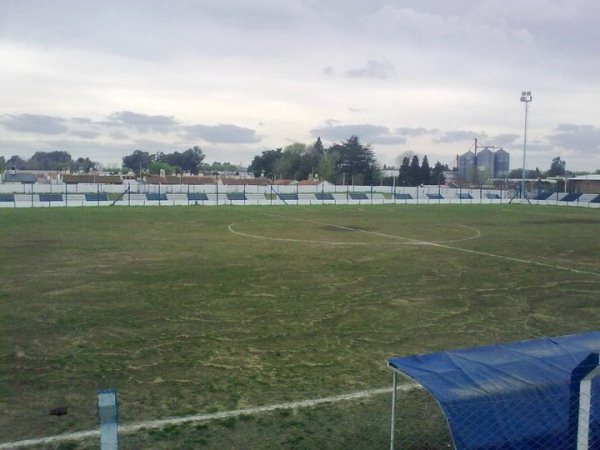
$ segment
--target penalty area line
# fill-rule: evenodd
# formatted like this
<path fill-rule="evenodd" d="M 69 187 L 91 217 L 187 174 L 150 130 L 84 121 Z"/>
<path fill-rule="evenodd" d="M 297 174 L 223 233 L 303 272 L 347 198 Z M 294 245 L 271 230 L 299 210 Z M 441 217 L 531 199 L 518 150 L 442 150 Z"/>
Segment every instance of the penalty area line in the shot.
<path fill-rule="evenodd" d="M 392 387 L 359 391 L 334 396 L 288 402 L 257 407 L 220 412 L 146 421 L 121 425 L 118 429 L 119 434 L 125 434 L 132 433 L 146 429 L 155 429 L 170 425 L 177 425 L 196 422 L 202 422 L 263 413 L 279 410 L 314 407 L 320 405 L 368 398 L 392 392 Z M 100 431 L 97 429 L 32 439 L 1 443 L 0 449 L 15 449 L 72 440 L 81 440 L 100 436 Z M 415 384 L 403 384 L 396 387 L 398 392 L 408 392 L 419 389 L 423 389 L 421 385 Z"/>

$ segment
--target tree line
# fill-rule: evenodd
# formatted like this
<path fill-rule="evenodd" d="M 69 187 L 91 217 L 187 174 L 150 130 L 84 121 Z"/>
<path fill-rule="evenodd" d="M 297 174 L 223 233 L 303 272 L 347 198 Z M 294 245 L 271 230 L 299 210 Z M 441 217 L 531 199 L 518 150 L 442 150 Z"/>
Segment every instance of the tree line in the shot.
<path fill-rule="evenodd" d="M 403 156 L 398 172 L 391 176 L 384 176 L 378 165 L 371 146 L 362 144 L 358 136 L 352 136 L 347 140 L 325 148 L 320 138 L 310 145 L 295 143 L 283 148 L 267 150 L 254 157 L 248 169 L 258 178 L 304 180 L 312 177 L 338 184 L 353 184 L 364 185 L 379 184 L 405 186 L 414 186 L 424 184 L 440 184 L 445 182 L 443 172 L 449 170 L 448 166 L 437 162 L 431 168 L 426 154 L 421 161 L 417 155 Z M 138 149 L 122 158 L 122 167 L 114 170 L 131 171 L 141 176 L 147 173 L 158 174 L 163 170 L 166 175 L 188 173 L 196 175 L 202 173 L 214 174 L 226 171 L 236 172 L 238 167 L 227 162 L 204 163 L 205 155 L 198 145 L 183 151 L 149 153 Z M 7 159 L 0 155 L 0 171 L 12 169 L 23 170 L 50 170 L 88 173 L 99 169 L 99 164 L 88 157 L 73 159 L 67 151 L 52 151 L 48 152 L 37 152 L 27 160 L 15 154 Z M 526 171 L 526 178 L 530 179 L 576 175 L 584 172 L 571 172 L 566 169 L 566 162 L 559 157 L 554 157 L 548 171 L 543 172 L 538 169 Z M 508 178 L 521 178 L 522 169 L 513 169 Z"/>
<path fill-rule="evenodd" d="M 213 172 L 234 171 L 239 170 L 236 166 L 227 162 L 215 162 L 211 164 L 203 163 L 205 155 L 199 147 L 195 146 L 182 152 L 177 151 L 170 153 L 159 152 L 154 154 L 140 150 L 136 150 L 131 154 L 122 158 L 123 166 L 115 170 L 133 171 L 141 176 L 146 173 L 155 174 L 160 174 L 163 169 L 167 175 L 186 172 L 196 175 L 202 172 Z M 89 157 L 73 159 L 67 151 L 51 151 L 49 152 L 36 152 L 30 159 L 24 159 L 16 154 L 7 159 L 0 155 L 0 172 L 13 169 L 22 170 L 70 171 L 76 173 L 87 173 L 99 170 L 100 164 L 91 160 Z"/>
<path fill-rule="evenodd" d="M 97 169 L 98 164 L 87 157 L 85 158 L 80 157 L 74 160 L 68 152 L 62 151 L 53 151 L 49 152 L 35 152 L 32 157 L 26 160 L 17 155 L 14 155 L 7 159 L 0 155 L 0 171 L 13 169 L 20 170 L 37 170 L 60 171 L 68 170 L 76 172 L 83 172 L 87 173 Z"/>
<path fill-rule="evenodd" d="M 534 170 L 525 170 L 525 178 L 530 179 L 542 179 L 550 177 L 561 177 L 574 175 L 575 173 L 566 169 L 566 162 L 559 157 L 553 158 L 549 170 L 542 172 L 538 167 Z M 511 170 L 508 177 L 517 179 L 522 178 L 522 168 Z M 600 173 L 600 171 L 596 171 L 596 173 Z"/>
<path fill-rule="evenodd" d="M 255 156 L 248 169 L 258 178 L 301 180 L 307 179 L 311 176 L 338 184 L 342 184 L 346 182 L 356 184 L 373 184 L 378 182 L 380 174 L 374 153 L 369 145 L 363 145 L 357 136 L 353 136 L 341 144 L 334 144 L 328 148 L 324 147 L 320 138 L 312 145 L 297 143 L 288 146 L 284 149 L 281 148 L 263 151 L 260 155 Z"/>
<path fill-rule="evenodd" d="M 398 181 L 398 185 L 403 186 L 413 186 L 433 184 L 442 184 L 446 181 L 443 172 L 449 170 L 448 166 L 441 164 L 438 160 L 432 169 L 430 165 L 426 154 L 420 163 L 418 155 L 413 155 L 411 159 L 406 155 L 402 160 L 399 170 Z"/>
<path fill-rule="evenodd" d="M 328 149 L 324 147 L 320 138 L 310 145 L 295 143 L 283 148 L 267 150 L 255 156 L 248 170 L 252 172 L 255 177 L 265 177 L 271 179 L 280 179 L 303 180 L 312 177 L 338 184 L 372 185 L 377 184 L 411 186 L 423 184 L 443 182 L 443 171 L 449 168 L 438 162 L 430 169 L 426 155 L 420 164 L 418 155 L 413 156 L 412 161 L 405 157 L 398 172 L 392 176 L 384 176 L 377 162 L 371 146 L 362 144 L 358 136 L 351 136 L 347 141 L 332 144 Z"/>
<path fill-rule="evenodd" d="M 319 137 L 312 145 L 295 143 L 283 148 L 263 151 L 260 155 L 255 156 L 248 170 L 258 178 L 304 180 L 312 177 L 338 184 L 372 185 L 377 184 L 408 186 L 443 182 L 443 171 L 448 167 L 437 163 L 430 169 L 426 155 L 420 163 L 419 157 L 415 155 L 410 159 L 405 157 L 398 172 L 391 176 L 384 176 L 377 163 L 375 155 L 370 145 L 363 145 L 358 136 L 351 136 L 348 140 L 325 147 Z M 233 172 L 239 170 L 236 166 L 227 162 L 204 163 L 205 154 L 197 145 L 184 151 L 150 153 L 142 150 L 136 150 L 122 158 L 122 167 L 116 170 L 131 171 L 139 175 L 164 173 L 168 175 L 186 173 L 197 175 L 201 173 L 213 174 L 228 171 Z M 88 173 L 99 169 L 99 164 L 87 158 L 78 158 L 74 160 L 67 151 L 52 151 L 50 152 L 37 152 L 27 161 L 16 155 L 6 160 L 0 156 L 0 170 L 10 169 L 25 170 L 50 170 L 79 172 Z"/>

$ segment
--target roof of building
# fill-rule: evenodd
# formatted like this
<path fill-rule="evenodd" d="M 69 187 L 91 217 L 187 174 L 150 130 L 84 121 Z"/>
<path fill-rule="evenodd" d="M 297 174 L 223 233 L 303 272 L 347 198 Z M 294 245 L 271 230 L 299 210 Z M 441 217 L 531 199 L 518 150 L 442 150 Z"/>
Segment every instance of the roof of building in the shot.
<path fill-rule="evenodd" d="M 35 174 L 27 173 L 17 173 L 5 172 L 3 176 L 3 181 L 6 183 L 34 183 L 37 181 L 37 177 Z"/>
<path fill-rule="evenodd" d="M 73 174 L 64 174 L 63 177 L 63 182 L 67 184 L 78 184 L 82 183 L 99 184 L 123 184 L 123 180 L 121 176 L 117 175 L 108 175 L 86 174 L 79 175 Z"/>
<path fill-rule="evenodd" d="M 265 186 L 270 184 L 268 179 L 264 178 L 221 178 L 222 184 L 227 185 L 252 185 Z"/>
<path fill-rule="evenodd" d="M 149 175 L 144 177 L 146 184 L 152 184 L 173 185 L 182 184 L 181 177 L 177 176 L 168 175 L 168 176 Z"/>
<path fill-rule="evenodd" d="M 320 180 L 316 179 L 310 179 L 308 180 L 302 180 L 297 183 L 297 184 L 301 186 L 319 185 L 321 182 Z"/>
<path fill-rule="evenodd" d="M 276 179 L 278 180 L 273 180 L 272 185 L 289 185 L 295 180 L 285 179 Z"/>
<path fill-rule="evenodd" d="M 600 181 L 600 174 L 590 174 L 586 175 L 582 175 L 570 178 L 568 178 L 568 180 L 581 181 Z"/>

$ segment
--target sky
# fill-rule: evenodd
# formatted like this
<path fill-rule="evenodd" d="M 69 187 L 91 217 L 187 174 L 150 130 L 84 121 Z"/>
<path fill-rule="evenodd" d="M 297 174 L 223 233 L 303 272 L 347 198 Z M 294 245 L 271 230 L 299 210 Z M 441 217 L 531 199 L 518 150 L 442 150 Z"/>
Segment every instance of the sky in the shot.
<path fill-rule="evenodd" d="M 364 144 L 370 144 L 380 164 L 395 165 L 398 157 L 411 152 L 453 166 L 457 155 L 473 149 L 475 137 L 481 146 L 504 147 L 511 155 L 511 168 L 522 167 L 526 104 L 520 102 L 521 90 L 532 91 L 533 98 L 528 111 L 526 168 L 547 170 L 553 158 L 559 156 L 571 171 L 600 170 L 600 3 L 596 0 L 421 0 L 417 1 L 363 0 L 99 0 L 0 0 L 0 155 L 28 158 L 36 151 L 65 150 L 75 158 L 83 156 L 110 166 L 120 165 L 122 157 L 138 149 L 152 153 L 182 151 L 196 145 L 203 149 L 207 161 L 248 165 L 257 153 L 297 142 L 311 144 L 320 136 L 326 146 L 357 135 Z"/>

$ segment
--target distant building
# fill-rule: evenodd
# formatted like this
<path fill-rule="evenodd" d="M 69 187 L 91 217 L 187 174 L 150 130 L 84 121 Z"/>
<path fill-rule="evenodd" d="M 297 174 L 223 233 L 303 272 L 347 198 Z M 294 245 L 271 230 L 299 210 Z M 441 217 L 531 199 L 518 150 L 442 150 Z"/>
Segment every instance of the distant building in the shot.
<path fill-rule="evenodd" d="M 476 154 L 470 151 L 458 157 L 458 174 L 461 179 L 471 183 L 485 183 L 494 178 L 506 178 L 510 170 L 510 157 L 509 153 L 502 149 L 495 152 L 488 147 L 484 147 L 480 152 Z"/>
<path fill-rule="evenodd" d="M 383 169 L 381 169 L 382 176 L 385 178 L 398 177 L 399 175 L 399 168 L 387 167 Z"/>
<path fill-rule="evenodd" d="M 567 184 L 568 190 L 572 192 L 585 193 L 596 194 L 600 193 L 600 174 L 592 174 L 590 175 L 583 175 L 571 178 L 567 178 Z"/>

